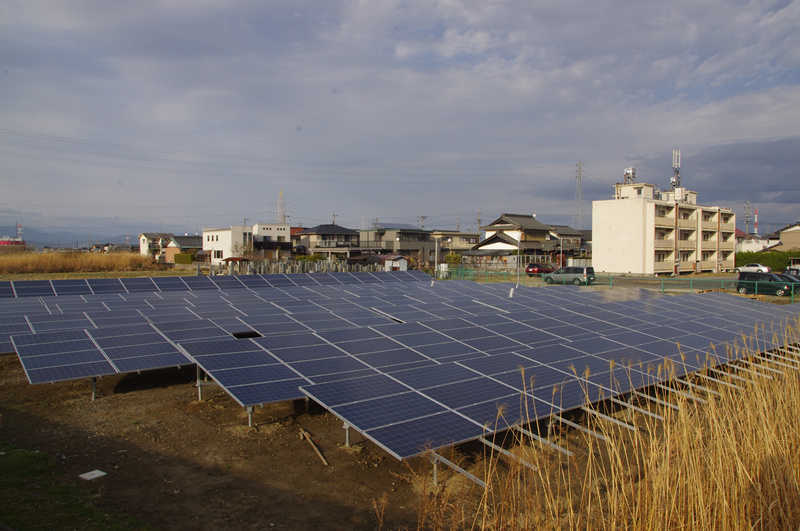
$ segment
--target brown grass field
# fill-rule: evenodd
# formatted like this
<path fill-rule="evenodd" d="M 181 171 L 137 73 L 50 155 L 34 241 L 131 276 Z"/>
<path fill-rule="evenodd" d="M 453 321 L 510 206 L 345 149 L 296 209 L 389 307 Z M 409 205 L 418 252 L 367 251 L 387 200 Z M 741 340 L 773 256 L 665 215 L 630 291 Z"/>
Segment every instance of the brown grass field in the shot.
<path fill-rule="evenodd" d="M 0 280 L 24 280 L 70 278 L 89 278 L 99 276 L 151 276 L 169 274 L 190 274 L 190 272 L 174 269 L 168 265 L 156 263 L 152 258 L 135 253 L 115 253 L 111 254 L 67 252 L 53 252 L 49 253 L 18 253 L 0 254 Z"/>

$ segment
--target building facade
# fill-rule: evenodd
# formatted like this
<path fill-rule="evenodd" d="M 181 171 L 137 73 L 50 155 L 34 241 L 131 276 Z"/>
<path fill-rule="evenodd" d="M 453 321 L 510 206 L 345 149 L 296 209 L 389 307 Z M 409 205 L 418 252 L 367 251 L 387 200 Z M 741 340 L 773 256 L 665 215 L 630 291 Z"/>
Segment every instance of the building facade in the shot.
<path fill-rule="evenodd" d="M 639 183 L 616 184 L 614 199 L 592 202 L 592 264 L 597 272 L 643 274 L 677 274 L 695 272 L 719 272 L 733 269 L 735 256 L 735 215 L 731 209 L 714 206 L 697 205 L 697 193 L 681 188 L 660 193 L 653 184 Z"/>

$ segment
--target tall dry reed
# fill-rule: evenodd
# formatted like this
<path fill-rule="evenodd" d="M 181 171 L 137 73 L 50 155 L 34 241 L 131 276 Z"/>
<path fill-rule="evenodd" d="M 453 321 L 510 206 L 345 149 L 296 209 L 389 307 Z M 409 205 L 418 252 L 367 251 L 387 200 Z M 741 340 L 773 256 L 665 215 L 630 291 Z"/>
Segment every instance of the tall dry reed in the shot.
<path fill-rule="evenodd" d="M 729 377 L 705 371 L 710 378 L 694 380 L 712 391 L 684 388 L 699 401 L 677 393 L 660 397 L 672 404 L 671 408 L 648 401 L 633 404 L 661 418 L 630 409 L 609 407 L 609 401 L 595 407 L 598 414 L 612 415 L 633 430 L 589 412 L 581 417 L 581 423 L 600 437 L 573 429 L 557 430 L 548 439 L 574 453 L 570 458 L 512 430 L 507 431 L 505 443 L 520 459 L 507 459 L 489 448 L 469 468 L 487 482 L 485 490 L 452 472 L 441 472 L 442 484 L 437 488 L 430 487 L 430 478 L 423 469 L 412 474 L 411 481 L 424 487 L 419 508 L 419 529 L 479 529 L 502 530 L 533 529 L 800 529 L 800 426 L 795 418 L 800 410 L 800 351 L 790 351 L 753 366 L 743 365 L 743 370 Z M 715 359 L 756 355 L 770 345 L 797 343 L 797 322 L 780 331 L 759 329 L 730 352 L 708 354 Z M 669 370 L 669 363 L 654 370 Z M 524 466 L 523 459 L 536 468 Z"/>
<path fill-rule="evenodd" d="M 148 271 L 162 269 L 163 265 L 158 264 L 150 257 L 134 253 L 113 253 L 109 254 L 99 253 L 57 252 L 53 253 L 20 253 L 0 255 L 0 274 L 66 273 L 79 272 L 87 272 Z"/>

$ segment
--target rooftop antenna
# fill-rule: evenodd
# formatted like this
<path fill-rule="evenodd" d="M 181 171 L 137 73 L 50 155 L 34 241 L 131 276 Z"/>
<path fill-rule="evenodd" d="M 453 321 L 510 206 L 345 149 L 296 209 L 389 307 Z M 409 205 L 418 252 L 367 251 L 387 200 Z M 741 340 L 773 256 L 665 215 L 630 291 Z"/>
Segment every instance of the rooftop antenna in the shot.
<path fill-rule="evenodd" d="M 636 183 L 636 166 L 625 168 L 624 173 L 624 184 L 632 184 Z"/>
<path fill-rule="evenodd" d="M 336 223 L 336 217 L 337 217 L 335 212 L 333 212 L 332 217 L 331 225 L 335 225 Z"/>
<path fill-rule="evenodd" d="M 680 164 L 681 155 L 679 149 L 673 149 L 673 176 L 671 179 L 671 184 L 672 190 L 674 190 L 681 187 L 680 170 Z"/>

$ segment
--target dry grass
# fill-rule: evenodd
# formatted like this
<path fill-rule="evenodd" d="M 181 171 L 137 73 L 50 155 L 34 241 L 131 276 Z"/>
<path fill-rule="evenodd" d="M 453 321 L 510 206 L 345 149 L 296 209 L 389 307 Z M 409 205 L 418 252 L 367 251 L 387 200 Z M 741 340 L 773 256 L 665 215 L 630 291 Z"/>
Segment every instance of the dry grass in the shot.
<path fill-rule="evenodd" d="M 530 440 L 515 431 L 506 432 L 504 445 L 535 466 L 535 471 L 490 449 L 476 458 L 451 457 L 487 483 L 485 490 L 448 469 L 440 470 L 440 486 L 432 487 L 429 463 L 410 473 L 409 480 L 421 488 L 418 529 L 481 529 L 502 530 L 537 529 L 800 529 L 800 429 L 795 417 L 800 409 L 800 354 L 783 355 L 793 360 L 776 360 L 722 380 L 728 385 L 696 379 L 713 392 L 690 391 L 705 402 L 670 393 L 660 397 L 678 408 L 659 406 L 649 401 L 633 404 L 662 416 L 662 420 L 625 408 L 613 407 L 607 402 L 595 407 L 597 412 L 607 414 L 633 427 L 633 431 L 594 414 L 581 416 L 581 423 L 608 440 L 572 429 L 552 433 L 549 440 L 575 453 L 571 458 Z M 749 337 L 738 353 L 750 356 L 764 350 Z M 797 344 L 797 322 L 790 326 L 788 344 Z"/>
<path fill-rule="evenodd" d="M 156 263 L 152 258 L 135 253 L 114 253 L 110 254 L 96 253 L 60 253 L 21 253 L 0 255 L 0 275 L 62 274 L 67 273 L 128 272 L 126 271 L 143 272 L 156 271 L 166 269 L 164 265 Z"/>

